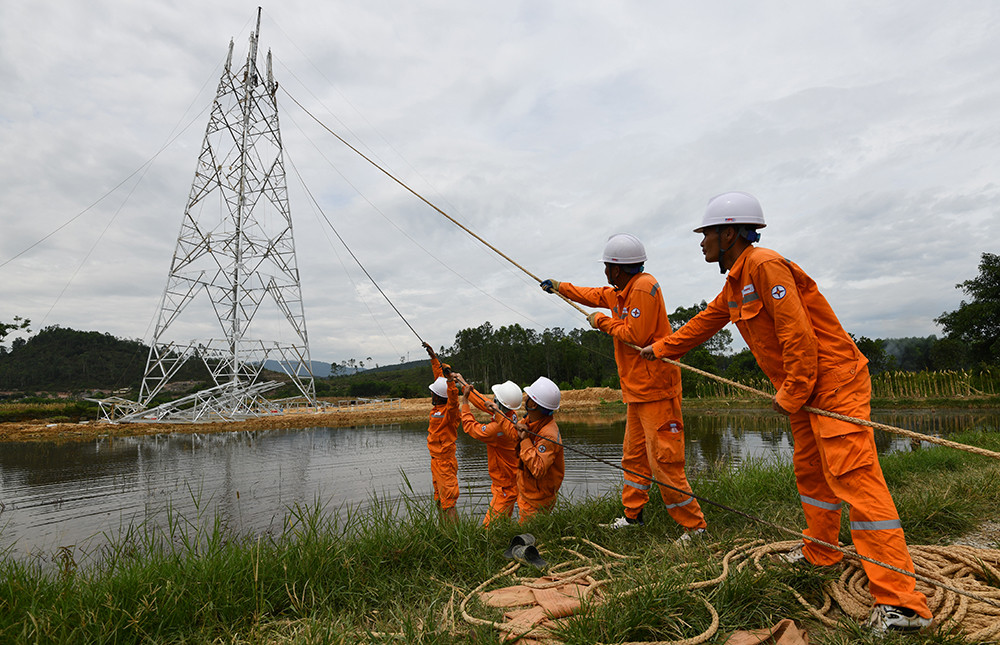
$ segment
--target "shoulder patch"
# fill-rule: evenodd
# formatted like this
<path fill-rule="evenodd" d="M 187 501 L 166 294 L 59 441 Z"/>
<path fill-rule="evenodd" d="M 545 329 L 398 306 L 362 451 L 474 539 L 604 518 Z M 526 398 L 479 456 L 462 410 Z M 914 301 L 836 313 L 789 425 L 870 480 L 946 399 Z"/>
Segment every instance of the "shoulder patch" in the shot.
<path fill-rule="evenodd" d="M 537 447 L 537 451 L 540 453 L 542 453 L 546 452 L 546 448 L 544 444 L 542 444 Z"/>
<path fill-rule="evenodd" d="M 631 317 L 634 318 L 639 318 L 641 313 L 639 308 L 637 307 L 633 307 L 630 312 Z"/>
<path fill-rule="evenodd" d="M 786 293 L 786 288 L 781 285 L 777 285 L 772 288 L 771 293 L 772 297 L 776 300 L 779 300 L 785 297 Z"/>

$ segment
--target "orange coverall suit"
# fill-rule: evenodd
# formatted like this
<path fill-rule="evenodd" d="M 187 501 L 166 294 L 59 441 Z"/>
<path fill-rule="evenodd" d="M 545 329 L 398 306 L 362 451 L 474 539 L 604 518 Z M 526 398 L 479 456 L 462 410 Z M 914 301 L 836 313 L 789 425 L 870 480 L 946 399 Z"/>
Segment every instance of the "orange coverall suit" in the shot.
<path fill-rule="evenodd" d="M 680 368 L 661 362 L 645 361 L 637 351 L 626 344 L 644 347 L 658 338 L 669 336 L 672 329 L 668 319 L 660 287 L 654 277 L 647 273 L 639 273 L 619 292 L 612 287 L 586 288 L 561 281 L 559 293 L 583 305 L 611 309 L 612 316 L 597 316 L 598 328 L 612 336 L 623 397 L 628 409 L 623 446 L 622 468 L 626 469 L 622 497 L 626 517 L 636 519 L 649 499 L 650 476 L 676 489 L 691 491 L 685 472 L 685 447 L 681 403 L 681 383 Z M 660 494 L 671 517 L 688 531 L 708 526 L 697 500 L 680 492 L 660 486 Z"/>
<path fill-rule="evenodd" d="M 866 359 L 841 325 L 814 281 L 797 266 L 770 249 L 748 246 L 729 271 L 723 290 L 704 311 L 670 336 L 653 344 L 655 356 L 676 358 L 708 339 L 729 322 L 733 322 L 777 391 L 776 402 L 789 414 L 794 443 L 794 470 L 807 525 L 805 534 L 832 544 L 838 544 L 842 502 L 848 503 L 852 541 L 860 554 L 910 572 L 914 571 L 899 518 L 881 470 L 871 428 L 801 411 L 803 404 L 865 420 L 870 419 L 870 381 Z M 915 590 L 915 579 L 863 561 L 875 603 L 907 607 L 926 618 L 932 617 L 924 596 Z M 832 565 L 844 557 L 840 553 L 805 540 L 804 553 L 809 562 L 819 565 Z"/>
<path fill-rule="evenodd" d="M 456 444 L 459 419 L 459 393 L 456 385 L 449 380 L 447 403 L 433 406 L 430 413 L 427 443 L 431 459 L 431 469 L 434 494 L 434 498 L 442 510 L 452 508 L 456 505 L 459 494 L 457 471 Z M 435 356 L 431 361 L 432 368 L 435 378 L 445 376 L 439 359 Z"/>
<path fill-rule="evenodd" d="M 490 474 L 492 498 L 482 525 L 488 527 L 492 519 L 502 516 L 511 517 L 518 497 L 518 488 L 517 484 L 519 460 L 517 451 L 518 441 L 518 434 L 512 426 L 502 424 L 498 419 L 499 414 L 492 415 L 490 423 L 481 423 L 476 420 L 467 404 L 460 407 L 463 429 L 468 435 L 486 444 L 487 448 L 488 469 Z M 485 412 L 490 412 L 486 406 L 486 399 L 474 389 L 470 395 L 470 400 L 476 407 Z M 516 424 L 517 417 L 515 412 L 510 411 L 510 417 L 502 417 Z"/>
<path fill-rule="evenodd" d="M 547 511 L 554 505 L 565 473 L 564 452 L 558 426 L 553 417 L 547 416 L 533 423 L 524 419 L 529 431 L 525 439 L 520 440 L 518 451 L 520 461 L 517 480 L 518 492 L 519 523 L 523 523 L 537 513 Z M 512 432 L 514 437 L 518 436 L 516 428 L 508 419 L 501 417 L 495 420 L 503 427 L 505 432 Z"/>

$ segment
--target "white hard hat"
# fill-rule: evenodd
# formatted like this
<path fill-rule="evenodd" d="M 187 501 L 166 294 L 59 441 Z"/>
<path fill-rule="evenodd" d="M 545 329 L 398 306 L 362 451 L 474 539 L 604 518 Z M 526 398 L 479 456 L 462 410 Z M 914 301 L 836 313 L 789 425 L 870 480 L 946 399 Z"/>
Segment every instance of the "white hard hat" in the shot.
<path fill-rule="evenodd" d="M 442 398 L 448 398 L 448 380 L 443 376 L 437 378 L 433 383 L 429 385 L 429 389 L 436 395 Z"/>
<path fill-rule="evenodd" d="M 706 228 L 719 225 L 748 225 L 758 229 L 766 227 L 761 206 L 758 200 L 753 196 L 744 192 L 728 192 L 713 197 L 708 203 L 701 226 L 693 230 L 699 234 Z"/>
<path fill-rule="evenodd" d="M 643 244 L 635 236 L 625 233 L 621 233 L 610 236 L 604 248 L 603 262 L 614 264 L 638 264 L 646 261 L 647 257 Z"/>
<path fill-rule="evenodd" d="M 520 408 L 522 404 L 522 389 L 510 380 L 500 384 L 493 385 L 491 389 L 499 403 L 509 410 L 516 410 Z"/>
<path fill-rule="evenodd" d="M 544 376 L 538 378 L 535 382 L 528 386 L 524 389 L 525 393 L 537 404 L 541 407 L 553 411 L 558 410 L 560 405 L 561 395 L 559 388 L 553 381 Z"/>

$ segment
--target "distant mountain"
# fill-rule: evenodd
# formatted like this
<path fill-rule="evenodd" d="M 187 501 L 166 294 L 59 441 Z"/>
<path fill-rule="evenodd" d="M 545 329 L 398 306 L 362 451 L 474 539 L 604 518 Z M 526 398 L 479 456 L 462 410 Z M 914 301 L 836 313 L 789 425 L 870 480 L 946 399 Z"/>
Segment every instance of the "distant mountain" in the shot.
<path fill-rule="evenodd" d="M 331 376 L 344 376 L 356 374 L 383 373 L 411 369 L 417 367 L 425 367 L 429 370 L 429 359 L 381 366 L 369 369 L 349 368 L 338 363 L 338 371 L 334 374 L 331 362 L 311 361 L 313 375 L 317 378 L 327 378 Z M 269 360 L 264 363 L 264 368 L 277 372 L 282 372 L 280 362 L 273 360 Z"/>

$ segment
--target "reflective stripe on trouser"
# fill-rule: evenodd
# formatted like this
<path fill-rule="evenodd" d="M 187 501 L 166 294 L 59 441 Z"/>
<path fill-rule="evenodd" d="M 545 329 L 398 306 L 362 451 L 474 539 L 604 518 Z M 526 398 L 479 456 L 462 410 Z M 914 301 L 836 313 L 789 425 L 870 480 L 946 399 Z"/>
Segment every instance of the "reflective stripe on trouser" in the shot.
<path fill-rule="evenodd" d="M 841 501 L 848 503 L 852 540 L 858 553 L 905 571 L 914 571 L 900 521 L 878 461 L 872 430 L 866 427 L 800 411 L 790 418 L 794 441 L 794 466 L 797 484 L 808 527 L 804 534 L 832 544 L 838 544 L 841 516 Z M 916 590 L 913 578 L 864 561 L 863 567 L 869 579 L 869 589 L 876 603 L 907 607 L 926 617 L 931 617 L 925 596 Z M 809 404 L 814 407 L 862 419 L 870 419 L 870 380 L 866 367 L 854 380 L 835 391 L 816 395 Z M 834 564 L 842 559 L 842 553 L 805 541 L 804 554 L 810 562 L 820 565 Z"/>
<path fill-rule="evenodd" d="M 652 475 L 647 454 L 646 439 L 641 422 L 628 413 L 623 442 L 623 448 L 622 467 L 628 471 L 623 473 L 623 479 L 622 500 L 626 517 L 636 519 L 648 501 Z M 633 406 L 639 404 L 628 404 L 627 409 L 632 410 Z"/>
<path fill-rule="evenodd" d="M 502 516 L 511 517 L 516 504 L 518 495 L 516 486 L 512 487 L 505 487 L 493 485 L 492 488 L 492 497 L 489 508 L 484 518 L 483 524 L 486 528 L 492 520 Z"/>
<path fill-rule="evenodd" d="M 641 473 L 652 471 L 652 477 L 679 490 L 691 491 L 685 472 L 685 447 L 680 396 L 651 402 L 629 403 L 627 408 L 626 443 L 633 442 L 633 448 L 628 451 L 623 449 L 623 467 Z M 686 530 L 705 528 L 707 524 L 697 499 L 666 487 L 659 486 L 660 494 L 671 517 Z M 629 433 L 629 428 L 640 428 L 645 446 L 644 453 L 639 457 L 634 447 L 638 432 Z M 638 490 L 627 484 L 623 489 L 623 501 L 629 510 L 628 489 Z M 626 473 L 626 479 L 641 479 Z M 626 457 L 633 460 L 627 464 Z M 649 499 L 647 490 L 644 498 Z"/>
<path fill-rule="evenodd" d="M 441 509 L 449 509 L 456 505 L 459 494 L 459 488 L 457 474 L 457 459 L 453 449 L 450 454 L 438 455 L 431 454 L 431 470 L 435 501 L 439 504 Z"/>

